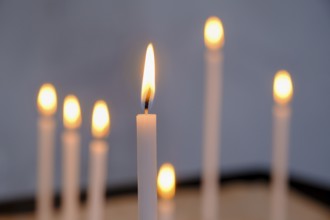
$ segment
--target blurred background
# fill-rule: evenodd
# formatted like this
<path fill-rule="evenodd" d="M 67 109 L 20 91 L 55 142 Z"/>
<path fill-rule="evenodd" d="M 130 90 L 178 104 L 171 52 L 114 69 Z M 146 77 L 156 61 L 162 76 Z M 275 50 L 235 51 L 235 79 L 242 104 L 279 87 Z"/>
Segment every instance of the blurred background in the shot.
<path fill-rule="evenodd" d="M 1 105 L 0 124 L 0 203 L 36 195 L 37 133 L 36 126 L 38 115 L 36 104 L 37 91 L 44 82 L 52 82 L 57 89 L 59 100 L 57 118 L 55 187 L 58 192 L 61 187 L 61 159 L 62 105 L 64 96 L 72 92 L 80 99 L 83 123 L 81 128 L 82 148 L 81 189 L 87 188 L 88 146 L 91 139 L 90 131 L 92 107 L 96 99 L 105 99 L 110 106 L 111 120 L 111 133 L 108 139 L 110 145 L 107 183 L 110 188 L 127 184 L 137 184 L 136 151 L 136 114 L 141 113 L 140 93 L 146 45 L 150 42 L 154 43 L 156 62 L 156 92 L 154 104 L 150 112 L 158 114 L 158 164 L 168 161 L 175 165 L 179 181 L 200 176 L 201 168 L 201 158 L 204 73 L 204 52 L 203 29 L 206 18 L 214 14 L 222 19 L 225 32 L 224 63 L 224 93 L 221 136 L 221 169 L 223 174 L 248 173 L 258 171 L 269 171 L 271 160 L 272 108 L 273 104 L 272 91 L 273 77 L 277 70 L 286 68 L 292 75 L 294 90 L 289 160 L 289 175 L 326 189 L 330 188 L 330 119 L 329 115 L 330 109 L 330 61 L 330 2 L 326 0 L 231 1 L 227 0 L 216 1 L 132 0 L 123 1 L 39 0 L 24 1 L 16 0 L 1 0 L 0 5 L 0 98 Z"/>

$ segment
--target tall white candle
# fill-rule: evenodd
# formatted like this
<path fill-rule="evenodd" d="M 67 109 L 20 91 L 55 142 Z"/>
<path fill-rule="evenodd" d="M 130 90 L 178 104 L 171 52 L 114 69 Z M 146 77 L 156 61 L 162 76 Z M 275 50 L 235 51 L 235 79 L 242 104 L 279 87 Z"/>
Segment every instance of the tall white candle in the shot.
<path fill-rule="evenodd" d="M 147 114 L 153 100 L 155 92 L 155 69 L 154 52 L 152 44 L 149 44 L 147 49 L 144 70 L 141 94 L 141 102 L 145 111 L 145 114 L 140 114 L 136 116 L 137 124 L 137 153 L 138 195 L 139 217 L 140 220 L 157 220 L 157 191 L 156 187 L 157 169 L 157 153 L 156 114 Z"/>
<path fill-rule="evenodd" d="M 271 219 L 276 220 L 285 220 L 286 218 L 287 197 L 288 179 L 288 161 L 289 139 L 289 131 L 291 115 L 291 111 L 290 102 L 292 98 L 293 92 L 293 87 L 291 78 L 289 73 L 285 70 L 281 70 L 276 73 L 274 80 L 273 92 L 274 96 L 275 104 L 273 108 L 273 155 L 272 178 L 272 198 Z"/>
<path fill-rule="evenodd" d="M 222 102 L 222 79 L 223 75 L 222 68 L 223 59 L 222 48 L 224 41 L 224 33 L 221 21 L 216 17 L 211 17 L 206 21 L 204 35 L 206 48 L 205 55 L 205 69 L 206 67 L 205 76 L 204 120 L 203 139 L 203 182 L 207 179 L 213 179 L 213 181 L 218 181 L 219 172 L 219 168 L 220 130 L 221 102 Z"/>
<path fill-rule="evenodd" d="M 57 97 L 55 87 L 51 84 L 43 84 L 40 89 L 37 100 L 37 104 L 40 115 L 38 121 L 38 164 L 37 171 L 38 169 L 37 190 L 37 219 L 42 220 L 49 220 L 53 215 L 53 175 L 54 152 L 56 123 L 53 116 L 56 112 L 57 106 Z"/>
<path fill-rule="evenodd" d="M 159 219 L 162 220 L 174 220 L 175 218 L 175 203 L 174 199 L 176 187 L 176 181 L 175 170 L 173 165 L 169 163 L 166 163 L 161 166 L 158 174 L 157 183 L 158 194 L 160 198 L 159 205 L 158 203 L 159 215 Z"/>
<path fill-rule="evenodd" d="M 107 162 L 108 145 L 104 138 L 108 136 L 110 128 L 110 116 L 106 101 L 100 100 L 95 103 L 93 112 L 92 121 L 92 134 L 94 138 L 90 144 L 90 164 L 89 173 L 88 206 L 88 214 L 89 220 L 105 220 L 105 200 L 106 184 Z"/>
<path fill-rule="evenodd" d="M 218 203 L 218 183 L 220 172 L 219 154 L 220 152 L 220 127 L 221 121 L 222 99 L 223 63 L 223 53 L 222 48 L 224 44 L 224 32 L 222 23 L 220 19 L 216 17 L 211 17 L 206 20 L 204 31 L 204 38 L 206 47 L 205 54 L 205 82 L 204 105 L 204 114 L 203 145 L 202 188 L 202 219 L 217 219 Z"/>
<path fill-rule="evenodd" d="M 63 219 L 66 220 L 79 219 L 79 182 L 80 150 L 80 135 L 77 130 L 81 124 L 81 114 L 80 105 L 78 100 L 76 96 L 72 95 L 68 95 L 64 100 L 63 111 L 63 121 L 65 129 L 62 135 L 63 159 L 63 172 L 62 170 L 63 176 Z"/>

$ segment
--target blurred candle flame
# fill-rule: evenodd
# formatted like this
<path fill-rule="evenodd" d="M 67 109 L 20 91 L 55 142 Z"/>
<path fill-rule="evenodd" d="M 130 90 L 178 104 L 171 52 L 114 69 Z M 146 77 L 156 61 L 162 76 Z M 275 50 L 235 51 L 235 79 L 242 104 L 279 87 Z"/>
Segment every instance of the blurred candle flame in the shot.
<path fill-rule="evenodd" d="M 155 62 L 153 45 L 150 43 L 147 48 L 145 61 L 143 79 L 142 83 L 141 96 L 141 103 L 144 110 L 147 111 L 151 106 L 154 98 L 155 92 Z"/>
<path fill-rule="evenodd" d="M 63 111 L 63 122 L 65 127 L 69 129 L 75 129 L 81 126 L 81 111 L 79 101 L 77 97 L 73 95 L 67 95 L 64 100 Z"/>
<path fill-rule="evenodd" d="M 285 70 L 281 70 L 277 72 L 274 78 L 273 91 L 273 93 L 274 99 L 277 104 L 284 105 L 290 102 L 292 98 L 293 94 L 293 86 L 291 77 L 289 73 Z"/>
<path fill-rule="evenodd" d="M 96 138 L 102 138 L 106 137 L 109 133 L 110 129 L 110 116 L 108 108 L 106 102 L 102 100 L 98 100 L 94 105 L 94 107 L 92 117 L 92 135 Z"/>
<path fill-rule="evenodd" d="M 37 106 L 39 111 L 42 115 L 49 116 L 54 115 L 57 109 L 57 97 L 55 88 L 52 84 L 48 83 L 42 85 L 39 91 L 37 99 Z"/>
<path fill-rule="evenodd" d="M 172 164 L 168 163 L 166 163 L 161 166 L 161 167 L 158 174 L 157 183 L 158 193 L 161 198 L 166 199 L 171 199 L 175 196 L 176 182 L 175 170 Z"/>
<path fill-rule="evenodd" d="M 221 21 L 218 17 L 212 16 L 213 17 L 209 17 L 206 21 L 204 29 L 204 37 L 205 45 L 210 49 L 218 49 L 223 47 L 224 43 L 224 32 L 223 25 Z"/>

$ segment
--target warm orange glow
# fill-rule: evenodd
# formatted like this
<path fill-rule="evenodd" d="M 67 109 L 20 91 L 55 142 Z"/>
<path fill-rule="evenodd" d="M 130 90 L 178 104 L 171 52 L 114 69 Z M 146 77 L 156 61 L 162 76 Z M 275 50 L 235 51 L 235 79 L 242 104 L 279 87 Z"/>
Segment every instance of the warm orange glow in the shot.
<path fill-rule="evenodd" d="M 92 135 L 96 138 L 102 138 L 106 137 L 109 133 L 110 127 L 110 116 L 106 102 L 102 100 L 98 100 L 94 105 L 94 107 L 92 117 Z"/>
<path fill-rule="evenodd" d="M 37 99 L 37 105 L 39 112 L 43 115 L 50 116 L 54 114 L 56 112 L 57 108 L 57 97 L 55 87 L 51 84 L 47 83 L 42 85 L 39 91 Z"/>
<path fill-rule="evenodd" d="M 176 181 L 175 170 L 172 164 L 168 163 L 166 163 L 161 166 L 161 167 L 158 174 L 157 183 L 158 193 L 161 198 L 166 199 L 170 199 L 174 197 L 175 193 L 176 185 Z"/>
<path fill-rule="evenodd" d="M 213 16 L 208 18 L 205 24 L 204 31 L 204 37 L 205 45 L 210 49 L 218 49 L 223 47 L 224 41 L 224 31 L 223 26 L 221 20 L 217 17 Z"/>
<path fill-rule="evenodd" d="M 277 72 L 274 78 L 273 90 L 273 94 L 275 102 L 281 105 L 284 105 L 290 102 L 292 98 L 293 94 L 293 86 L 290 74 L 285 70 L 281 70 Z"/>
<path fill-rule="evenodd" d="M 74 129 L 80 127 L 81 123 L 81 111 L 79 101 L 77 97 L 73 95 L 69 95 L 64 98 L 63 112 L 63 122 L 65 127 L 69 129 Z"/>
<path fill-rule="evenodd" d="M 141 95 L 141 101 L 143 109 L 147 110 L 151 107 L 153 99 L 154 99 L 155 91 L 155 62 L 153 45 L 150 43 L 147 48 L 145 62 L 143 78 L 142 84 Z"/>

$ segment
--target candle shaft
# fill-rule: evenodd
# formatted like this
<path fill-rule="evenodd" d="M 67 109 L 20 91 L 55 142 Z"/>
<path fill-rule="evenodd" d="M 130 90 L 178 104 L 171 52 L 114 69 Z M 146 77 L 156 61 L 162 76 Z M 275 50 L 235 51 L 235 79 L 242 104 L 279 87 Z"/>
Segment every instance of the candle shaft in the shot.
<path fill-rule="evenodd" d="M 79 163 L 80 147 L 80 136 L 77 131 L 73 130 L 67 130 L 62 134 L 63 156 L 63 219 L 66 220 L 79 219 L 78 215 L 79 199 L 79 167 L 80 161 Z"/>
<path fill-rule="evenodd" d="M 205 73 L 204 114 L 203 144 L 203 182 L 210 178 L 214 181 L 218 182 L 219 173 L 219 163 L 220 141 L 220 130 L 222 94 L 222 68 L 223 58 L 222 54 L 218 50 L 212 51 L 207 49 L 205 55 L 206 69 Z"/>
<path fill-rule="evenodd" d="M 202 219 L 205 220 L 218 220 L 219 218 L 220 205 L 219 204 L 219 187 L 217 182 L 213 181 L 213 179 L 207 179 L 202 185 Z"/>
<path fill-rule="evenodd" d="M 171 199 L 161 199 L 159 202 L 159 219 L 162 220 L 174 220 L 175 218 L 175 202 Z"/>
<path fill-rule="evenodd" d="M 105 208 L 105 203 L 106 181 L 106 166 L 108 147 L 107 143 L 103 140 L 93 140 L 90 145 L 90 177 L 89 192 L 88 196 L 89 200 L 89 220 L 104 220 L 105 218 L 104 212 Z"/>
<path fill-rule="evenodd" d="M 137 154 L 138 194 L 139 218 L 141 220 L 157 220 L 157 190 L 156 186 L 157 172 L 157 159 L 156 126 L 156 115 L 152 114 L 142 114 L 137 116 Z"/>
<path fill-rule="evenodd" d="M 291 110 L 289 106 L 279 106 L 275 105 L 273 111 L 273 155 L 272 178 L 272 205 L 271 212 L 272 220 L 285 220 L 286 218 L 287 195 L 288 173 L 288 158 L 289 136 L 289 130 L 290 124 Z"/>
<path fill-rule="evenodd" d="M 40 116 L 38 120 L 38 184 L 37 191 L 38 189 L 37 201 L 37 220 L 50 220 L 53 215 L 53 187 L 54 155 L 54 140 L 56 124 L 53 118 L 45 116 Z"/>

